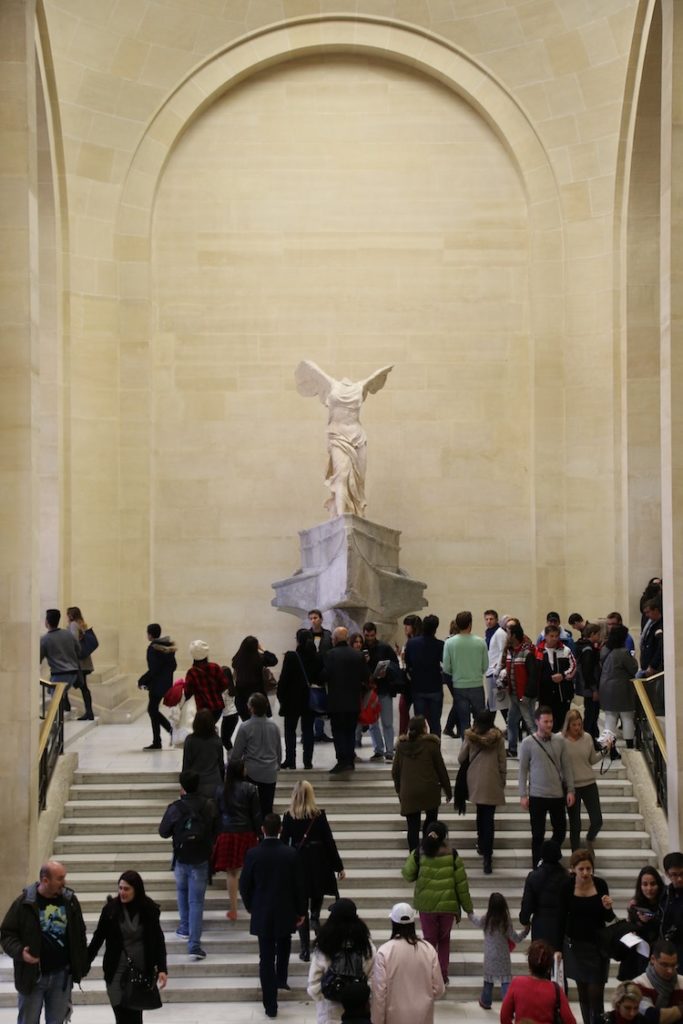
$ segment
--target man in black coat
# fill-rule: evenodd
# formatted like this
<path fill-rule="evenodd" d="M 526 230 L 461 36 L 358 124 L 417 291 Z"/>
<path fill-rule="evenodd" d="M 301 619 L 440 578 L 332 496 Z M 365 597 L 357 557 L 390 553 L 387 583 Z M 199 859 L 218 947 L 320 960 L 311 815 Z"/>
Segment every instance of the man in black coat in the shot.
<path fill-rule="evenodd" d="M 325 654 L 322 679 L 327 685 L 328 700 L 327 705 L 331 724 L 337 762 L 330 773 L 334 774 L 354 770 L 355 730 L 360 710 L 362 690 L 368 682 L 370 674 L 368 663 L 362 653 L 348 646 L 348 629 L 339 626 L 332 634 L 333 648 Z"/>
<path fill-rule="evenodd" d="M 267 1017 L 277 1017 L 277 989 L 290 989 L 287 981 L 292 932 L 303 924 L 308 906 L 302 865 L 295 849 L 285 845 L 280 841 L 281 821 L 279 814 L 271 813 L 265 816 L 262 828 L 264 838 L 261 844 L 247 852 L 239 883 L 240 893 L 247 911 L 251 914 L 250 933 L 259 937 L 259 971 L 263 1003 Z"/>
<path fill-rule="evenodd" d="M 157 622 L 147 625 L 147 635 L 149 643 L 147 650 L 147 660 L 148 670 L 138 681 L 139 688 L 148 690 L 148 710 L 153 732 L 152 744 L 143 748 L 145 750 L 161 749 L 161 728 L 171 734 L 171 725 L 159 709 L 163 697 L 173 684 L 173 674 L 177 666 L 175 655 L 176 647 L 170 637 L 161 635 L 161 627 Z"/>

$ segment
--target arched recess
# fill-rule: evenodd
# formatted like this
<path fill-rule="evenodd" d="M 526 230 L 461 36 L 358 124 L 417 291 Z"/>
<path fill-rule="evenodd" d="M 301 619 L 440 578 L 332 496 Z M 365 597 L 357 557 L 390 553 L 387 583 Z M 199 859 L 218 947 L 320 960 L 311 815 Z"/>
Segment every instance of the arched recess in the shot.
<path fill-rule="evenodd" d="M 153 597 L 148 587 L 151 524 L 154 518 L 150 504 L 149 465 L 140 465 L 140 449 L 151 451 L 150 274 L 150 232 L 156 194 L 166 162 L 184 131 L 221 95 L 254 74 L 280 63 L 320 54 L 353 54 L 401 64 L 439 81 L 470 105 L 498 136 L 519 176 L 527 202 L 529 230 L 533 360 L 532 450 L 528 454 L 529 475 L 532 482 L 531 534 L 537 544 L 529 559 L 529 577 L 518 585 L 529 596 L 529 611 L 536 613 L 537 593 L 545 600 L 545 581 L 552 578 L 555 595 L 563 590 L 564 559 L 561 543 L 543 541 L 544 511 L 558 506 L 557 480 L 544 480 L 535 467 L 550 456 L 555 461 L 564 442 L 562 429 L 558 440 L 558 409 L 539 399 L 556 374 L 556 362 L 547 355 L 562 347 L 564 330 L 564 260 L 561 213 L 557 187 L 547 155 L 528 117 L 510 93 L 486 70 L 454 46 L 414 26 L 378 19 L 332 15 L 279 24 L 244 37 L 195 68 L 164 102 L 149 125 L 133 157 L 122 191 L 116 230 L 116 252 L 120 268 L 121 424 L 122 531 L 122 573 L 136 582 L 134 595 L 125 585 L 126 600 L 121 609 L 122 636 L 132 632 L 133 623 L 143 621 Z M 133 360 L 137 368 L 134 376 L 129 372 Z"/>
<path fill-rule="evenodd" d="M 639 9 L 630 58 L 620 142 L 616 197 L 615 250 L 621 257 L 616 264 L 615 311 L 615 395 L 619 396 L 620 410 L 617 445 L 620 456 L 617 505 L 621 510 L 622 529 L 616 531 L 615 565 L 622 576 L 617 585 L 632 623 L 639 618 L 638 599 L 645 580 L 662 572 L 661 491 L 660 316 L 660 200 L 660 151 L 662 84 L 662 16 L 660 0 L 643 0 Z"/>

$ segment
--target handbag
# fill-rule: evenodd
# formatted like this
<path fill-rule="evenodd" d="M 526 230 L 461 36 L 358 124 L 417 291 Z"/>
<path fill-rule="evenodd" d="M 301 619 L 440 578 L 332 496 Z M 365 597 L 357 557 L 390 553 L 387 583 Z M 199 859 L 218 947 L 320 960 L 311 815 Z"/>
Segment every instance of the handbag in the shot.
<path fill-rule="evenodd" d="M 552 981 L 555 989 L 555 1002 L 553 1016 L 553 1024 L 563 1024 L 561 1015 L 560 994 L 560 984 L 556 981 Z"/>
<path fill-rule="evenodd" d="M 458 771 L 453 788 L 453 802 L 455 810 L 461 815 L 466 814 L 466 805 L 469 795 L 467 779 L 467 773 L 470 762 L 469 756 L 461 765 Z"/>
<path fill-rule="evenodd" d="M 325 688 L 321 686 L 311 685 L 309 689 L 309 707 L 311 711 L 318 715 L 324 715 L 327 711 L 327 692 Z"/>
<path fill-rule="evenodd" d="M 623 960 L 629 952 L 628 947 L 621 942 L 622 937 L 634 930 L 632 923 L 626 920 L 615 919 L 599 929 L 596 934 L 596 941 L 600 954 L 604 957 L 619 961 Z"/>
<path fill-rule="evenodd" d="M 127 955 L 127 965 L 121 977 L 122 1005 L 126 1008 L 141 1011 L 158 1009 L 162 1007 L 162 1002 L 155 972 L 150 976 L 146 976 Z"/>

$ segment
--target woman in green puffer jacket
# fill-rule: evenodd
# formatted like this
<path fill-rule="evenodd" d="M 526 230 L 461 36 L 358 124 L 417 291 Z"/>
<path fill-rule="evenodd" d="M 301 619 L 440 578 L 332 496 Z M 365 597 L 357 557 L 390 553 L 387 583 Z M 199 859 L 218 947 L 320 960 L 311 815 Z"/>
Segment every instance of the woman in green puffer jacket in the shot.
<path fill-rule="evenodd" d="M 448 972 L 450 953 L 450 937 L 453 921 L 459 922 L 463 912 L 469 915 L 473 910 L 465 867 L 456 849 L 448 843 L 448 827 L 440 820 L 426 825 L 421 851 L 413 851 L 407 859 L 402 871 L 403 877 L 408 881 L 415 881 L 414 906 L 419 912 L 421 925 L 424 937 L 436 949 L 444 982 L 449 983 Z"/>

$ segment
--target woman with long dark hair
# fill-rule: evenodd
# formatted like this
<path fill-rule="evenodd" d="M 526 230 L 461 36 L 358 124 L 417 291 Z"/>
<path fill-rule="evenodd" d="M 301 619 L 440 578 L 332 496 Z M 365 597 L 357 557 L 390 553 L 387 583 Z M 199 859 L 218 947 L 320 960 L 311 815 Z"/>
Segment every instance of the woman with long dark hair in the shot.
<path fill-rule="evenodd" d="M 261 648 L 257 638 L 250 635 L 243 639 L 238 650 L 232 660 L 232 667 L 235 677 L 235 701 L 238 713 L 243 722 L 249 719 L 248 699 L 254 693 L 260 693 L 267 697 L 266 685 L 264 678 L 264 669 L 270 668 L 278 664 L 278 659 L 274 654 Z M 268 718 L 272 712 L 268 706 Z"/>
<path fill-rule="evenodd" d="M 311 769 L 314 743 L 313 730 L 314 714 L 310 706 L 310 687 L 318 685 L 322 669 L 322 660 L 316 649 L 312 632 L 308 629 L 298 629 L 296 635 L 296 649 L 285 653 L 278 683 L 277 695 L 280 706 L 280 712 L 284 720 L 285 758 L 280 766 L 286 769 L 296 769 L 297 724 L 301 721 L 301 730 L 303 761 L 305 769 Z"/>
<path fill-rule="evenodd" d="M 425 716 L 419 715 L 410 719 L 407 734 L 399 736 L 392 765 L 392 777 L 395 789 L 399 797 L 401 815 L 406 818 L 408 848 L 413 851 L 419 845 L 421 813 L 425 811 L 425 824 L 437 820 L 442 791 L 449 802 L 452 795 L 450 779 L 442 756 L 440 741 L 436 735 L 429 733 Z"/>
<path fill-rule="evenodd" d="M 125 990 L 126 974 L 129 969 L 129 961 L 148 979 L 156 978 L 159 988 L 164 989 L 167 979 L 166 946 L 160 923 L 160 907 L 146 895 L 143 880 L 136 871 L 128 870 L 119 876 L 117 897 L 109 897 L 103 909 L 88 949 L 89 960 L 91 964 L 104 943 L 103 971 L 109 1000 L 112 1006 L 117 1024 L 141 1024 L 143 1018 L 142 1011 L 126 1005 Z"/>
<path fill-rule="evenodd" d="M 534 1020 L 534 1024 L 555 1024 L 556 1019 L 555 1010 L 559 1004 L 559 1016 L 562 1024 L 577 1024 L 562 986 L 550 980 L 554 959 L 553 949 L 543 940 L 535 940 L 529 946 L 527 957 L 530 974 L 513 978 L 502 1003 L 500 1014 L 501 1024 L 518 1024 L 522 1021 Z"/>
<path fill-rule="evenodd" d="M 92 696 L 87 683 L 87 676 L 92 673 L 94 668 L 91 654 L 87 654 L 79 659 L 80 675 L 80 685 L 75 688 L 80 689 L 84 704 L 84 713 L 79 720 L 95 720 L 92 706 Z M 72 606 L 67 609 L 68 628 L 80 646 L 86 631 L 90 628 L 84 619 L 79 606 Z"/>
<path fill-rule="evenodd" d="M 431 944 L 417 937 L 415 927 L 415 911 L 406 903 L 397 903 L 389 914 L 392 926 L 390 939 L 378 949 L 372 973 L 372 992 L 371 1015 L 372 1024 L 432 1024 L 434 1017 L 434 1001 L 443 994 L 445 987 L 436 952 Z"/>
<path fill-rule="evenodd" d="M 367 982 L 371 975 L 375 954 L 375 948 L 371 941 L 368 927 L 358 916 L 355 903 L 349 899 L 340 899 L 331 905 L 327 920 L 320 927 L 315 948 L 312 953 L 308 981 L 307 991 L 316 1004 L 317 1024 L 328 1024 L 332 1021 L 341 1021 L 344 1008 L 341 1002 L 337 1002 L 324 998 L 321 987 L 323 976 L 337 954 L 343 951 L 351 958 L 357 953 L 362 962 L 362 972 Z M 367 999 L 369 995 L 369 984 L 364 986 L 361 982 L 358 987 Z"/>
<path fill-rule="evenodd" d="M 302 863 L 310 910 L 302 926 L 298 928 L 300 943 L 300 960 L 310 962 L 310 923 L 318 933 L 320 912 L 325 894 L 339 897 L 337 881 L 345 878 L 344 867 L 324 809 L 317 807 L 313 786 L 307 781 L 300 781 L 294 787 L 289 808 L 283 816 L 281 838 L 284 843 L 295 848 Z"/>
<path fill-rule="evenodd" d="M 214 713 L 206 708 L 196 712 L 193 722 L 193 732 L 186 738 L 183 750 L 182 771 L 191 770 L 196 772 L 200 777 L 198 792 L 204 797 L 213 797 L 217 787 L 221 785 L 224 774 L 223 746 L 216 730 Z"/>
<path fill-rule="evenodd" d="M 646 864 L 638 873 L 634 894 L 627 907 L 627 917 L 634 930 L 651 948 L 660 936 L 661 922 L 661 903 L 666 887 L 660 874 L 655 867 Z M 645 971 L 648 963 L 648 958 L 639 952 L 637 947 L 631 947 L 621 961 L 617 977 L 623 981 L 637 977 Z"/>
<path fill-rule="evenodd" d="M 224 786 L 216 792 L 216 801 L 219 813 L 220 831 L 215 841 L 212 858 L 213 872 L 226 871 L 230 907 L 225 916 L 232 922 L 237 920 L 237 906 L 239 877 L 247 851 L 257 845 L 262 822 L 261 806 L 257 786 L 245 779 L 244 761 L 229 762 L 226 769 Z"/>
<path fill-rule="evenodd" d="M 442 821 L 433 821 L 426 826 L 421 848 L 412 852 L 406 861 L 402 871 L 403 877 L 408 881 L 415 882 L 414 903 L 420 914 L 420 920 L 424 936 L 436 949 L 444 983 L 449 981 L 450 939 L 453 922 L 459 922 L 463 912 L 470 914 L 473 909 L 464 862 L 453 845 L 449 843 L 447 826 Z"/>

